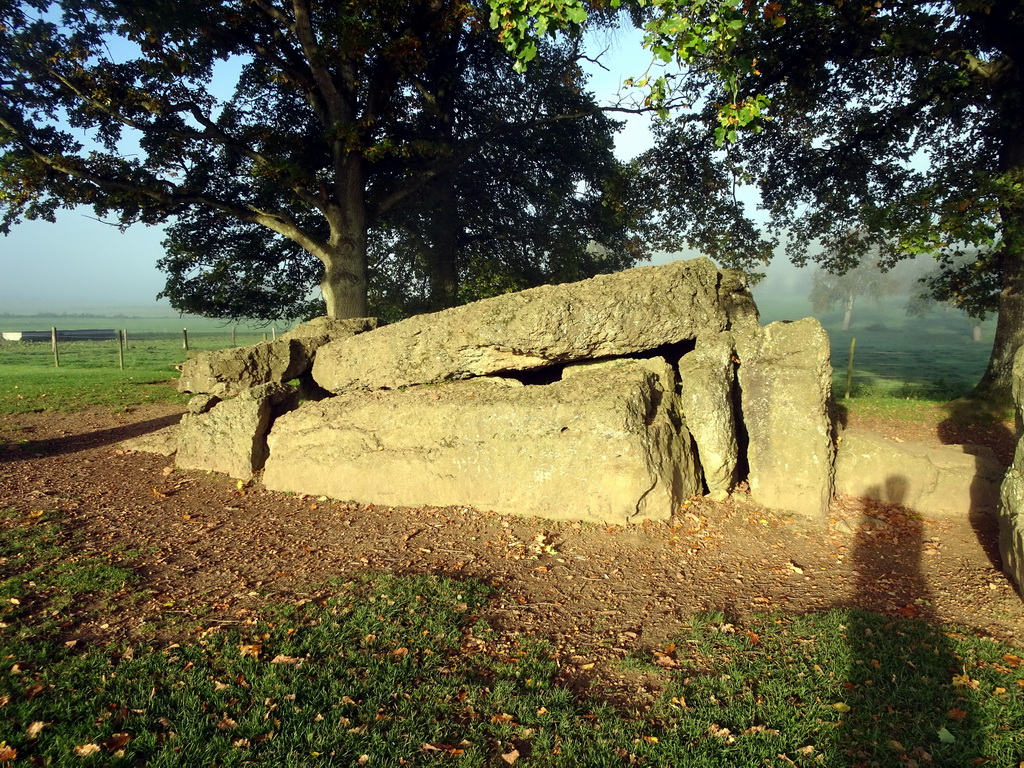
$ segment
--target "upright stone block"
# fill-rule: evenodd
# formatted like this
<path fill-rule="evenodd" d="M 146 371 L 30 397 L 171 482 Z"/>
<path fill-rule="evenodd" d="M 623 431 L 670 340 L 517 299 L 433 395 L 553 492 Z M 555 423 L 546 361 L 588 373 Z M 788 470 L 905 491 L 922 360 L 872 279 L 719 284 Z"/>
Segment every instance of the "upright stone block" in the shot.
<path fill-rule="evenodd" d="M 1004 572 L 1015 582 L 1019 590 L 1024 591 L 1024 436 L 1020 428 L 1024 415 L 1024 346 L 1016 352 L 1012 371 L 1013 394 L 1017 409 L 1018 441 L 1013 462 L 1004 479 L 1001 488 L 998 518 L 999 536 L 999 550 Z"/>
<path fill-rule="evenodd" d="M 806 319 L 789 323 L 773 323 L 767 326 L 734 334 L 739 363 L 737 372 L 743 421 L 748 439 L 749 484 L 752 498 L 762 505 L 820 519 L 825 518 L 833 492 L 832 471 L 834 452 L 830 412 L 832 370 L 829 361 L 829 342 L 826 332 L 815 319 Z"/>
<path fill-rule="evenodd" d="M 733 489 L 735 483 L 738 460 L 738 448 L 734 401 L 735 370 L 732 337 L 726 333 L 699 337 L 695 349 L 679 360 L 680 398 L 683 415 L 697 445 L 698 457 L 709 495 L 720 498 Z"/>
<path fill-rule="evenodd" d="M 295 407 L 297 398 L 294 388 L 279 384 L 266 384 L 243 391 L 238 397 L 220 402 L 205 413 L 187 413 L 183 415 L 178 434 L 176 465 L 183 469 L 197 469 L 221 472 L 242 480 L 249 480 L 255 472 L 262 468 L 267 454 L 266 436 L 273 417 L 276 413 Z"/>

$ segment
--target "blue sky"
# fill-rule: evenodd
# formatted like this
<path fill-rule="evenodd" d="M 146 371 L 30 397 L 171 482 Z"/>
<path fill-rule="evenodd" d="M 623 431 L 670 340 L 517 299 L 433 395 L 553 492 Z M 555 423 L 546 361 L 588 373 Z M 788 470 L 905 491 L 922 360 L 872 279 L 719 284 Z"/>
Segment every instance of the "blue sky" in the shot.
<path fill-rule="evenodd" d="M 24 222 L 14 227 L 11 235 L 0 239 L 0 313 L 89 312 L 100 310 L 138 314 L 174 314 L 165 300 L 158 303 L 155 297 L 163 286 L 164 278 L 155 265 L 162 254 L 161 241 L 163 236 L 161 227 L 136 226 L 123 233 L 117 228 L 96 220 L 91 209 L 59 212 L 56 223 Z M 593 70 L 591 88 L 607 101 L 613 101 L 623 78 L 642 75 L 651 58 L 641 47 L 636 32 L 628 32 L 617 37 L 595 41 L 593 53 L 608 49 L 602 58 L 610 71 Z M 650 147 L 648 118 L 633 116 L 616 140 L 620 157 L 629 158 Z"/>

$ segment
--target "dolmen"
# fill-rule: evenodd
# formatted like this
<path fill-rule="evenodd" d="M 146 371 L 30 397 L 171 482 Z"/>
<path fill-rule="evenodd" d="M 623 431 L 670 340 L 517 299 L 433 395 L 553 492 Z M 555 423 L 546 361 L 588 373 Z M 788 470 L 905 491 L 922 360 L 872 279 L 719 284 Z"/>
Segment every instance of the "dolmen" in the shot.
<path fill-rule="evenodd" d="M 504 513 L 619 524 L 670 517 L 695 493 L 722 498 L 744 481 L 754 502 L 811 518 L 824 519 L 831 498 L 834 440 L 829 412 L 831 377 L 828 336 L 814 319 L 763 326 L 741 272 L 717 269 L 707 258 L 637 268 L 573 283 L 539 287 L 381 326 L 375 319 L 315 318 L 272 342 L 200 355 L 184 365 L 178 389 L 195 394 L 179 429 L 176 463 L 180 468 L 213 470 L 246 480 L 260 472 L 265 488 L 382 505 L 415 507 L 456 505 Z"/>

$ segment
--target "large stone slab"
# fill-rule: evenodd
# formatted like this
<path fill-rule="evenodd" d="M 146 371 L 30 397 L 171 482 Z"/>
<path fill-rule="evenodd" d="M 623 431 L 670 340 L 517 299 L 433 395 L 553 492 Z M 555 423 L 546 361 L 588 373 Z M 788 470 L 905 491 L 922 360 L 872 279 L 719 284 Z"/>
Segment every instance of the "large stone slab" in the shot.
<path fill-rule="evenodd" d="M 353 388 L 380 389 L 467 378 L 496 373 L 522 371 L 585 360 L 630 355 L 697 338 L 701 334 L 757 325 L 757 312 L 741 274 L 719 270 L 705 258 L 659 266 L 642 267 L 571 284 L 544 286 L 410 319 L 368 333 L 331 342 L 318 351 L 312 373 L 318 385 L 337 393 Z"/>
<path fill-rule="evenodd" d="M 247 389 L 269 383 L 283 383 L 306 374 L 311 370 L 317 349 L 333 339 L 354 335 L 378 327 L 377 318 L 363 318 L 343 320 L 321 317 L 299 325 L 276 340 L 248 346 L 202 353 L 184 363 L 177 389 L 182 392 L 208 393 L 223 398 L 234 397 Z"/>
<path fill-rule="evenodd" d="M 678 363 L 681 409 L 697 446 L 699 462 L 709 494 L 720 499 L 731 490 L 735 482 L 739 455 L 734 405 L 735 368 L 733 360 L 733 342 L 730 334 L 715 334 L 699 338 L 695 349 L 682 357 Z"/>
<path fill-rule="evenodd" d="M 937 446 L 909 441 L 897 442 L 878 434 L 855 430 L 847 430 L 842 433 L 835 459 L 835 492 L 901 505 L 921 513 L 936 516 L 957 515 L 966 516 L 972 513 L 994 513 L 998 505 L 1000 485 L 1005 469 L 995 458 L 991 450 L 980 446 Z"/>
<path fill-rule="evenodd" d="M 197 469 L 221 472 L 242 480 L 249 480 L 255 472 L 262 468 L 267 454 L 266 436 L 274 414 L 296 406 L 296 390 L 285 385 L 273 383 L 248 389 L 233 399 L 220 402 L 206 412 L 184 414 L 178 432 L 176 466 L 183 469 Z"/>
<path fill-rule="evenodd" d="M 621 524 L 643 518 L 666 519 L 698 487 L 687 434 L 678 427 L 673 413 L 674 393 L 664 390 L 651 362 L 630 360 L 579 371 L 552 384 L 529 386 L 506 379 L 486 378 L 392 391 L 352 391 L 317 403 L 307 403 L 278 419 L 268 439 L 270 451 L 262 480 L 268 489 L 320 494 L 339 499 L 403 506 L 464 505 L 497 512 Z"/>
<path fill-rule="evenodd" d="M 1024 414 L 1024 346 L 1016 352 L 1012 373 L 1014 400 L 1016 404 L 1018 441 L 1013 462 L 1006 474 L 1001 487 L 1000 503 L 998 509 L 999 549 L 1003 570 L 1016 584 L 1019 590 L 1024 591 L 1024 434 L 1021 430 Z"/>
<path fill-rule="evenodd" d="M 821 519 L 826 517 L 833 490 L 832 469 L 834 450 L 830 412 L 832 370 L 829 360 L 829 342 L 826 332 L 815 319 L 805 319 L 789 323 L 773 323 L 762 328 L 739 331 L 734 334 L 739 363 L 737 370 L 743 423 L 747 434 L 748 479 L 753 500 L 765 506 Z"/>

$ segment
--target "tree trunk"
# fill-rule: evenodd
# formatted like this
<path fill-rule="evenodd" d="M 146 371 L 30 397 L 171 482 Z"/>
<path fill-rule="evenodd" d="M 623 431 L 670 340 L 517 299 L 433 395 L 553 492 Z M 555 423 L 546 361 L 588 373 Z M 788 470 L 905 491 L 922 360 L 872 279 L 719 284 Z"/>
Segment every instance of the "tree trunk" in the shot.
<path fill-rule="evenodd" d="M 986 401 L 996 408 L 1001 409 L 1012 405 L 1012 369 L 1014 356 L 1017 350 L 1024 342 L 1024 259 L 1024 254 L 1006 253 L 1002 256 L 1002 287 L 998 299 L 998 314 L 992 350 L 986 372 L 971 394 L 973 398 Z"/>
<path fill-rule="evenodd" d="M 851 291 L 850 291 L 844 303 L 845 311 L 842 327 L 843 332 L 849 330 L 851 322 L 852 314 L 855 302 L 855 294 Z"/>
<path fill-rule="evenodd" d="M 997 262 L 1001 288 L 998 298 L 998 315 L 992 350 L 987 370 L 971 395 L 1000 409 L 1012 406 L 1012 371 L 1014 355 L 1024 341 L 1024 203 L 1019 196 L 1007 191 L 999 210 L 1002 230 L 1002 245 Z M 1004 115 L 1001 124 L 999 168 L 1004 189 L 1024 183 L 1024 110 L 1020 103 L 1021 93 L 1013 93 L 1011 97 L 1003 96 L 1009 106 Z"/>
<path fill-rule="evenodd" d="M 459 277 L 458 272 L 458 252 L 461 229 L 458 210 L 458 197 L 453 175 L 450 171 L 438 178 L 435 184 L 438 193 L 437 206 L 431 223 L 430 250 L 428 257 L 429 281 L 429 302 L 431 310 L 436 311 L 455 306 L 458 302 Z"/>
<path fill-rule="evenodd" d="M 362 159 L 350 154 L 339 166 L 335 190 L 336 203 L 330 206 L 327 213 L 331 233 L 327 243 L 315 254 L 324 263 L 324 272 L 321 282 L 321 289 L 326 305 L 327 316 L 339 318 L 366 317 L 368 313 L 367 242 L 369 219 L 366 203 L 366 179 Z"/>
<path fill-rule="evenodd" d="M 323 277 L 321 281 L 321 289 L 326 305 L 326 312 L 328 316 L 339 318 L 367 317 L 368 312 L 367 291 L 367 263 L 366 234 L 365 230 L 359 233 L 353 232 L 346 241 L 332 247 L 328 246 L 319 255 L 325 266 Z"/>

